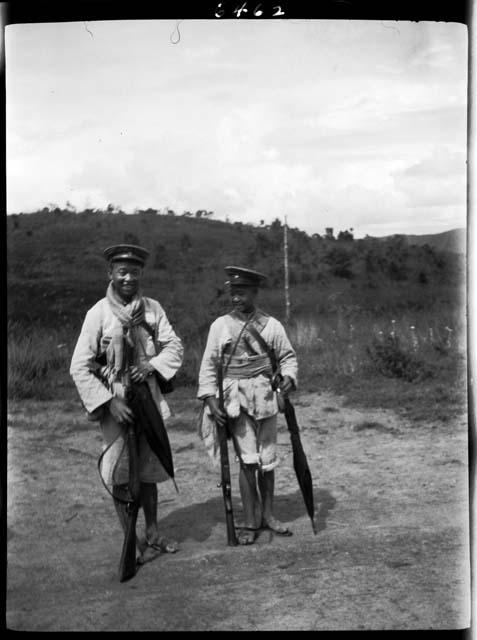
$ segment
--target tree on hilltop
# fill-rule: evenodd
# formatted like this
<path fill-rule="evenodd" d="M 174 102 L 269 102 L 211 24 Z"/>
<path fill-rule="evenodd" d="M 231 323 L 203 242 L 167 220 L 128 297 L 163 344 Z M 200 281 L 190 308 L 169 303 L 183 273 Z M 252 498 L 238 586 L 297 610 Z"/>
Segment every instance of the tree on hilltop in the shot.
<path fill-rule="evenodd" d="M 201 210 L 197 210 L 195 214 L 195 217 L 198 218 L 204 218 L 212 216 L 214 213 L 213 211 Z"/>
<path fill-rule="evenodd" d="M 146 209 L 135 209 L 135 213 L 136 213 L 140 215 L 154 216 L 158 214 L 158 210 L 150 207 Z"/>
<path fill-rule="evenodd" d="M 125 213 L 121 210 L 121 206 L 117 205 L 112 204 L 114 203 L 109 203 L 106 208 L 106 213 L 113 214 Z"/>
<path fill-rule="evenodd" d="M 353 229 L 351 228 L 350 230 L 340 231 L 338 234 L 337 239 L 343 241 L 350 242 L 354 240 Z"/>

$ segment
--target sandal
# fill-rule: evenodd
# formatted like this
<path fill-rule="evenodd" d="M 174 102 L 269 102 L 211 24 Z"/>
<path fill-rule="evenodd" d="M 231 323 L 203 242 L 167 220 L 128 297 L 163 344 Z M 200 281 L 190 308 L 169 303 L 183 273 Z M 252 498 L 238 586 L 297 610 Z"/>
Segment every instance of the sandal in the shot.
<path fill-rule="evenodd" d="M 287 536 L 292 536 L 293 533 L 287 526 L 283 525 L 276 520 L 273 526 L 268 523 L 264 521 L 262 524 L 262 527 L 271 531 L 276 535 Z"/>
<path fill-rule="evenodd" d="M 147 538 L 143 538 L 138 541 L 138 547 L 141 553 L 138 559 L 138 564 L 143 564 L 154 559 L 163 553 L 174 553 L 179 550 L 177 542 L 162 537 L 154 542 L 149 542 Z"/>
<path fill-rule="evenodd" d="M 163 537 L 162 537 L 154 544 L 160 548 L 163 553 L 176 553 L 179 549 L 178 543 L 173 540 L 169 540 Z"/>
<path fill-rule="evenodd" d="M 249 545 L 254 543 L 257 537 L 259 529 L 252 528 L 248 527 L 241 527 L 236 530 L 238 543 L 241 545 Z"/>

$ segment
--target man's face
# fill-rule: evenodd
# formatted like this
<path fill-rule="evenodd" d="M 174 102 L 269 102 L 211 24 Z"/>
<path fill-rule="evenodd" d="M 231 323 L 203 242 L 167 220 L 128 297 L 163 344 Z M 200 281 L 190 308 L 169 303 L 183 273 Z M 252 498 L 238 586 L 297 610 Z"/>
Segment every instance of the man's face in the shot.
<path fill-rule="evenodd" d="M 117 262 L 113 262 L 109 270 L 109 276 L 112 281 L 114 289 L 120 297 L 127 301 L 128 301 L 138 292 L 143 270 L 140 264 L 130 261 L 119 261 Z"/>
<path fill-rule="evenodd" d="M 254 308 L 255 301 L 257 294 L 257 288 L 249 286 L 231 285 L 230 290 L 231 301 L 234 309 L 240 312 L 245 313 L 251 312 Z"/>

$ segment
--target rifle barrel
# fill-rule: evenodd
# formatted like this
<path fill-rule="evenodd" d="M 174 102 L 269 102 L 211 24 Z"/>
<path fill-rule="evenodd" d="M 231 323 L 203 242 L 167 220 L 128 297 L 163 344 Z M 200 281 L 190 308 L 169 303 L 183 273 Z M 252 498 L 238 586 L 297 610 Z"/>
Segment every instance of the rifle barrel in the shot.
<path fill-rule="evenodd" d="M 217 430 L 219 441 L 221 464 L 221 484 L 225 510 L 227 534 L 228 546 L 237 546 L 238 542 L 235 531 L 232 502 L 230 468 L 228 451 L 227 434 L 229 425 L 228 422 L 222 427 L 217 422 Z M 224 400 L 222 363 L 220 361 L 218 372 L 219 406 L 222 411 L 225 411 Z"/>
<path fill-rule="evenodd" d="M 133 577 L 137 571 L 136 552 L 136 526 L 140 501 L 140 480 L 138 438 L 136 420 L 134 416 L 134 421 L 128 424 L 126 436 L 127 440 L 127 444 L 129 467 L 128 489 L 130 494 L 131 500 L 127 507 L 127 525 L 124 538 L 119 567 L 119 577 L 120 583 Z M 128 368 L 124 377 L 125 397 L 129 401 L 134 392 L 131 385 L 129 369 L 132 359 L 132 350 L 128 350 Z"/>

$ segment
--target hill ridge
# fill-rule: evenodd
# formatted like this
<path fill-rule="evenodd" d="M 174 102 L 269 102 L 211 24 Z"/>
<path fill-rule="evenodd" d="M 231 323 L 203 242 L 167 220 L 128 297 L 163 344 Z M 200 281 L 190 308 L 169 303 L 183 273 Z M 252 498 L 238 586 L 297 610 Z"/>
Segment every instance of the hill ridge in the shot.
<path fill-rule="evenodd" d="M 467 233 L 466 228 L 459 227 L 448 230 L 431 234 L 393 234 L 385 236 L 373 237 L 379 240 L 388 240 L 397 237 L 403 237 L 409 245 L 416 245 L 420 246 L 427 244 L 438 250 L 462 254 L 466 252 L 466 245 Z"/>

